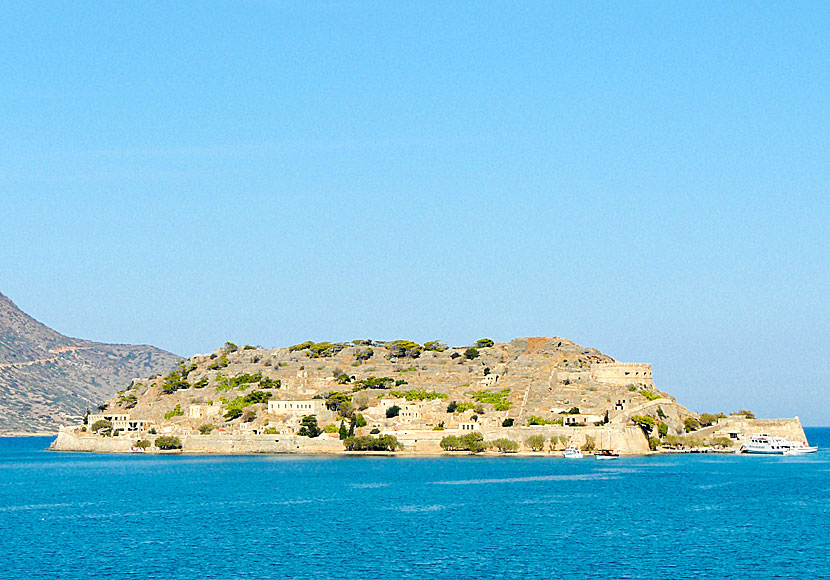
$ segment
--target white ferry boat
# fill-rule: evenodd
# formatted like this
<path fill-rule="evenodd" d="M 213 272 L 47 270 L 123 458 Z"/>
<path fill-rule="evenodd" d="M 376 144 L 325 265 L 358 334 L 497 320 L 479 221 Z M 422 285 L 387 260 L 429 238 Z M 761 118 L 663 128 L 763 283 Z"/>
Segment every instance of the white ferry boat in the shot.
<path fill-rule="evenodd" d="M 794 442 L 782 437 L 771 436 L 766 433 L 752 435 L 749 440 L 743 447 L 744 452 L 750 454 L 764 454 L 791 455 L 812 453 L 817 451 L 817 446 L 810 446 L 806 442 Z"/>
<path fill-rule="evenodd" d="M 565 449 L 563 453 L 563 457 L 569 459 L 582 459 L 583 455 L 581 451 L 577 448 L 573 446 L 569 446 L 569 447 Z"/>
<path fill-rule="evenodd" d="M 782 445 L 783 439 L 778 437 L 772 437 L 768 434 L 764 433 L 753 434 L 743 447 L 743 451 L 748 454 L 762 454 L 783 455 L 789 447 Z"/>

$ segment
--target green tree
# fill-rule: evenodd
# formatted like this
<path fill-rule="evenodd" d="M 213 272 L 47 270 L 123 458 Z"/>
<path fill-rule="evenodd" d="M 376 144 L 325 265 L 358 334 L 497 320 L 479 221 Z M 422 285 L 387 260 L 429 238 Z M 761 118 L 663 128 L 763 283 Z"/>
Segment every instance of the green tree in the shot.
<path fill-rule="evenodd" d="M 499 438 L 489 443 L 489 446 L 495 448 L 502 453 L 515 453 L 518 449 L 518 442 L 505 438 Z"/>
<path fill-rule="evenodd" d="M 201 435 L 208 435 L 214 428 L 215 430 L 215 426 L 211 424 L 202 424 L 198 429 Z"/>
<path fill-rule="evenodd" d="M 530 449 L 535 452 L 541 451 L 544 449 L 546 441 L 546 437 L 542 435 L 534 435 L 527 438 L 525 442 Z"/>
<path fill-rule="evenodd" d="M 394 405 L 386 410 L 386 417 L 389 418 L 397 417 L 399 414 L 401 409 L 398 405 Z"/>
<path fill-rule="evenodd" d="M 479 357 L 479 352 L 477 348 L 473 347 L 468 347 L 464 352 L 464 357 L 468 359 L 468 360 L 472 360 Z"/>
<path fill-rule="evenodd" d="M 302 417 L 301 426 L 298 432 L 298 436 L 304 436 L 312 438 L 318 437 L 322 432 L 318 426 L 316 416 L 312 415 Z"/>
<path fill-rule="evenodd" d="M 426 342 L 423 346 L 425 351 L 429 351 L 442 352 L 447 350 L 448 346 L 440 341 L 436 340 L 434 341 L 430 341 Z"/>
<path fill-rule="evenodd" d="M 486 348 L 491 347 L 494 345 L 494 341 L 488 338 L 484 338 L 480 339 L 476 342 L 475 347 L 480 348 Z"/>
<path fill-rule="evenodd" d="M 145 439 L 141 439 L 137 440 L 134 446 L 138 448 L 145 449 L 149 448 L 151 446 L 151 442 L 149 440 Z"/>
<path fill-rule="evenodd" d="M 512 418 L 506 418 L 502 423 L 502 427 L 510 427 L 514 426 L 514 419 Z"/>
<path fill-rule="evenodd" d="M 685 432 L 689 433 L 690 432 L 700 429 L 701 425 L 700 421 L 693 417 L 687 417 L 684 421 Z"/>
<path fill-rule="evenodd" d="M 181 441 L 178 437 L 174 436 L 158 436 L 155 441 L 155 446 L 159 449 L 164 450 L 181 449 L 182 445 Z"/>
<path fill-rule="evenodd" d="M 348 437 L 348 431 L 343 420 L 342 419 L 340 424 L 339 431 L 339 437 L 342 441 Z"/>
<path fill-rule="evenodd" d="M 101 419 L 92 424 L 89 430 L 94 433 L 98 433 L 104 435 L 109 435 L 112 430 L 112 422 L 106 419 Z"/>

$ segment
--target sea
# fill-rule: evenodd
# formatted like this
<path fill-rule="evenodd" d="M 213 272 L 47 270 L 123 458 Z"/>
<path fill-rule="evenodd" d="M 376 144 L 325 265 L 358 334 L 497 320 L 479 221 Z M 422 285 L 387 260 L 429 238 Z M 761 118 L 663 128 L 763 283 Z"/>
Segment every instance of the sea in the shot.
<path fill-rule="evenodd" d="M 564 459 L 553 456 L 370 457 L 111 455 L 48 452 L 49 438 L 0 438 L 0 579 L 311 579 L 668 578 L 830 578 L 830 428 L 806 429 L 810 443 L 821 446 L 816 454 L 781 457 L 693 454 L 634 457 L 609 461 Z"/>

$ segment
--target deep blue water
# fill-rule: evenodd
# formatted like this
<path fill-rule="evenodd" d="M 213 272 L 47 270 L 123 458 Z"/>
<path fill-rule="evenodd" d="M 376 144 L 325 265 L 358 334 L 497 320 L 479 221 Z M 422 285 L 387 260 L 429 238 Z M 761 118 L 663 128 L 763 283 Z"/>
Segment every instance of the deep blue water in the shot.
<path fill-rule="evenodd" d="M 803 457 L 764 457 L 693 455 L 573 461 L 547 457 L 388 458 L 384 457 L 312 458 L 284 456 L 220 457 L 89 455 L 45 452 L 49 438 L 0 439 L 0 579 L 245 578 L 540 578 L 573 576 L 579 578 L 817 578 L 830 576 L 830 429 L 809 429 L 808 438 L 823 449 Z"/>

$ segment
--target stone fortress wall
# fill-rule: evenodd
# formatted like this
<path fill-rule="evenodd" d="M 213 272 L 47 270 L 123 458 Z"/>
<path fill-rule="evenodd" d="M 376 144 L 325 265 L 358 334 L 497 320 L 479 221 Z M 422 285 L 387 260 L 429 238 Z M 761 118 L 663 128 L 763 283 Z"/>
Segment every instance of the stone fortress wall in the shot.
<path fill-rule="evenodd" d="M 652 364 L 644 363 L 600 362 L 591 364 L 591 376 L 592 380 L 598 383 L 608 385 L 618 385 L 625 386 L 631 384 L 643 384 L 653 386 L 652 371 Z"/>

